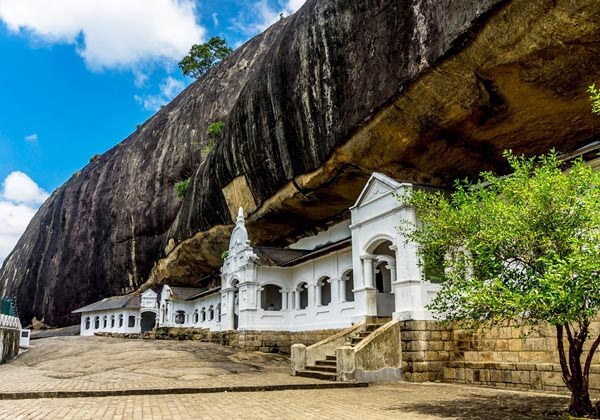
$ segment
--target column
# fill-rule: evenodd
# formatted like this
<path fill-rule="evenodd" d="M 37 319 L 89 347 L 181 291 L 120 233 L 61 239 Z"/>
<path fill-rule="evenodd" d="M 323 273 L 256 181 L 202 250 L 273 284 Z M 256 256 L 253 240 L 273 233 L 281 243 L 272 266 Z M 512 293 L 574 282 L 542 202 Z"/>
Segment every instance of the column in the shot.
<path fill-rule="evenodd" d="M 321 291 L 322 291 L 321 287 L 317 284 L 314 285 L 315 295 L 315 304 L 317 307 L 321 306 L 321 300 L 322 302 L 321 295 Z"/>
<path fill-rule="evenodd" d="M 364 288 L 374 288 L 373 279 L 373 264 L 374 256 L 369 255 L 361 257 L 363 264 L 363 270 Z"/>
<path fill-rule="evenodd" d="M 302 290 L 296 289 L 294 293 L 295 301 L 295 309 L 298 310 L 301 308 L 301 304 L 300 299 L 301 291 Z"/>
<path fill-rule="evenodd" d="M 226 318 L 227 323 L 224 329 L 234 329 L 235 321 L 235 288 L 227 289 Z"/>
<path fill-rule="evenodd" d="M 288 292 L 283 290 L 280 292 L 282 296 L 281 300 L 282 304 L 281 310 L 287 310 L 288 308 Z"/>

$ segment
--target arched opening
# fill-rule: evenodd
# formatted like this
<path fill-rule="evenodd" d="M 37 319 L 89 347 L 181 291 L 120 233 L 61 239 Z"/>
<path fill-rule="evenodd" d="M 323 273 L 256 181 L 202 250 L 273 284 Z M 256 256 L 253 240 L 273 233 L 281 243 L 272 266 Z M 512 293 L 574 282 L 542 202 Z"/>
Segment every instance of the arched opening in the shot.
<path fill-rule="evenodd" d="M 100 318 L 99 316 L 95 316 L 94 321 L 94 329 L 100 329 Z"/>
<path fill-rule="evenodd" d="M 175 324 L 181 325 L 185 323 L 186 314 L 185 311 L 181 310 L 177 310 L 175 314 Z"/>
<path fill-rule="evenodd" d="M 115 315 L 111 315 L 110 320 L 111 329 L 112 328 L 116 327 L 115 326 Z"/>
<path fill-rule="evenodd" d="M 208 310 L 208 320 L 211 321 L 214 319 L 214 307 L 211 305 Z"/>
<path fill-rule="evenodd" d="M 155 328 L 156 322 L 156 314 L 153 312 L 145 312 L 141 314 L 141 333 L 151 331 Z"/>
<path fill-rule="evenodd" d="M 85 320 L 85 329 L 88 330 L 89 330 L 91 326 L 91 322 L 90 317 L 86 317 Z"/>
<path fill-rule="evenodd" d="M 388 263 L 385 261 L 383 261 L 378 263 L 375 269 L 375 286 L 379 293 L 391 293 L 391 273 L 388 267 Z"/>
<path fill-rule="evenodd" d="M 392 286 L 392 282 L 395 281 L 395 252 L 393 248 L 393 243 L 387 239 L 380 239 L 372 244 L 366 251 L 374 257 L 370 261 L 372 272 L 373 285 L 377 290 L 376 300 L 377 308 L 377 315 L 383 317 L 391 317 L 395 309 L 395 304 Z"/>
<path fill-rule="evenodd" d="M 350 270 L 343 274 L 342 279 L 344 285 L 343 290 L 344 288 L 344 300 L 347 302 L 354 302 L 355 299 L 353 289 L 354 291 L 354 279 L 353 272 L 354 271 Z"/>
<path fill-rule="evenodd" d="M 331 302 L 331 279 L 328 277 L 321 277 L 317 282 L 317 286 L 319 290 L 319 295 L 317 300 L 321 306 L 328 306 Z"/>
<path fill-rule="evenodd" d="M 120 314 L 118 320 L 118 324 L 119 328 L 122 328 L 124 323 L 124 318 L 123 314 Z"/>
<path fill-rule="evenodd" d="M 272 284 L 268 284 L 263 287 L 261 293 L 261 309 L 268 311 L 280 311 L 282 308 L 282 296 L 280 287 Z"/>
<path fill-rule="evenodd" d="M 200 319 L 202 323 L 206 321 L 206 309 L 203 307 L 200 312 Z"/>
<path fill-rule="evenodd" d="M 132 315 L 128 317 L 128 327 L 130 328 L 134 328 L 135 326 L 135 316 Z"/>
<path fill-rule="evenodd" d="M 105 330 L 108 326 L 108 317 L 109 316 L 105 315 L 103 317 L 103 327 Z"/>
<path fill-rule="evenodd" d="M 196 324 L 197 324 L 199 319 L 199 315 L 198 310 L 195 310 L 193 316 L 193 323 Z"/>
<path fill-rule="evenodd" d="M 308 306 L 308 286 L 306 282 L 301 282 L 298 286 L 296 290 L 297 302 L 296 309 L 298 309 L 302 310 L 307 308 Z"/>
<path fill-rule="evenodd" d="M 216 307 L 216 312 L 217 322 L 220 323 L 221 321 L 221 303 L 219 303 Z"/>

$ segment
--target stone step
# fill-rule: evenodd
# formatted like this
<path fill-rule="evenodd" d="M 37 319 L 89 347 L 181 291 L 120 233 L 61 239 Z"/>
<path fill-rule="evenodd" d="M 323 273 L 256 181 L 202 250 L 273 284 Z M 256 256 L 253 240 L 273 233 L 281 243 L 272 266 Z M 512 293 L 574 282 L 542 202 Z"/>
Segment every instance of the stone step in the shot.
<path fill-rule="evenodd" d="M 323 380 L 334 381 L 338 380 L 337 379 L 337 374 L 335 373 L 317 371 L 305 370 L 301 370 L 296 372 L 296 376 L 311 378 Z"/>
<path fill-rule="evenodd" d="M 336 367 L 337 365 L 337 364 L 336 360 L 318 360 L 314 363 L 318 366 L 331 366 Z"/>
<path fill-rule="evenodd" d="M 336 355 L 326 355 L 326 360 L 331 360 L 335 361 L 337 360 Z"/>
<path fill-rule="evenodd" d="M 307 367 L 306 365 L 306 370 L 313 371 L 326 372 L 334 373 L 338 372 L 336 366 L 313 365 L 312 365 L 308 365 Z"/>

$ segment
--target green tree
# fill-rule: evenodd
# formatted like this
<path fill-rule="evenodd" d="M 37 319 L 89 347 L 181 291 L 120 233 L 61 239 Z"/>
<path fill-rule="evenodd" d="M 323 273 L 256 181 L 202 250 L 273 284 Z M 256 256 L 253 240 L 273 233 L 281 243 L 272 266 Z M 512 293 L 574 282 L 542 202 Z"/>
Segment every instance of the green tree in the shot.
<path fill-rule="evenodd" d="M 178 198 L 183 199 L 185 196 L 189 186 L 190 181 L 191 180 L 187 179 L 182 181 L 175 184 L 175 191 Z"/>
<path fill-rule="evenodd" d="M 563 380 L 571 392 L 570 412 L 578 416 L 591 413 L 593 409 L 588 390 L 588 379 L 593 356 L 600 342 L 600 335 L 594 338 L 588 352 L 584 353 L 584 344 L 593 339 L 589 324 L 600 312 L 600 175 L 578 159 L 568 171 L 564 171 L 555 153 L 535 158 L 516 157 L 507 151 L 506 155 L 514 174 L 500 178 L 490 173 L 483 173 L 477 183 L 457 182 L 453 194 L 431 193 L 419 190 L 400 199 L 416 207 L 420 225 L 400 225 L 399 230 L 420 246 L 419 254 L 423 265 L 428 266 L 442 261 L 445 279 L 441 290 L 429 308 L 446 322 L 455 321 L 461 326 L 473 329 L 496 326 L 531 326 L 535 328 L 550 324 L 557 331 L 557 345 Z"/>
<path fill-rule="evenodd" d="M 590 86 L 589 85 L 588 91 L 590 94 L 590 99 L 592 102 L 592 112 L 600 115 L 600 91 L 594 84 Z"/>
<path fill-rule="evenodd" d="M 196 44 L 191 47 L 189 54 L 182 59 L 178 64 L 184 75 L 196 78 L 201 77 L 219 62 L 229 56 L 233 51 L 228 45 L 226 41 L 219 37 L 213 37 L 208 42 L 201 44 Z"/>

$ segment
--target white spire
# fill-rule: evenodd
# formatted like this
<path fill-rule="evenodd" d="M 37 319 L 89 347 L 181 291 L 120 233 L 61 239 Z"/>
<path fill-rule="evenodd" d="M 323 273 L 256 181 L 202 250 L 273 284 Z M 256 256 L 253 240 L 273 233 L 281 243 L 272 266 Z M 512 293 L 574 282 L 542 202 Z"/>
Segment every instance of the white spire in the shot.
<path fill-rule="evenodd" d="M 237 222 L 239 224 L 245 224 L 244 210 L 241 206 L 238 211 Z"/>

